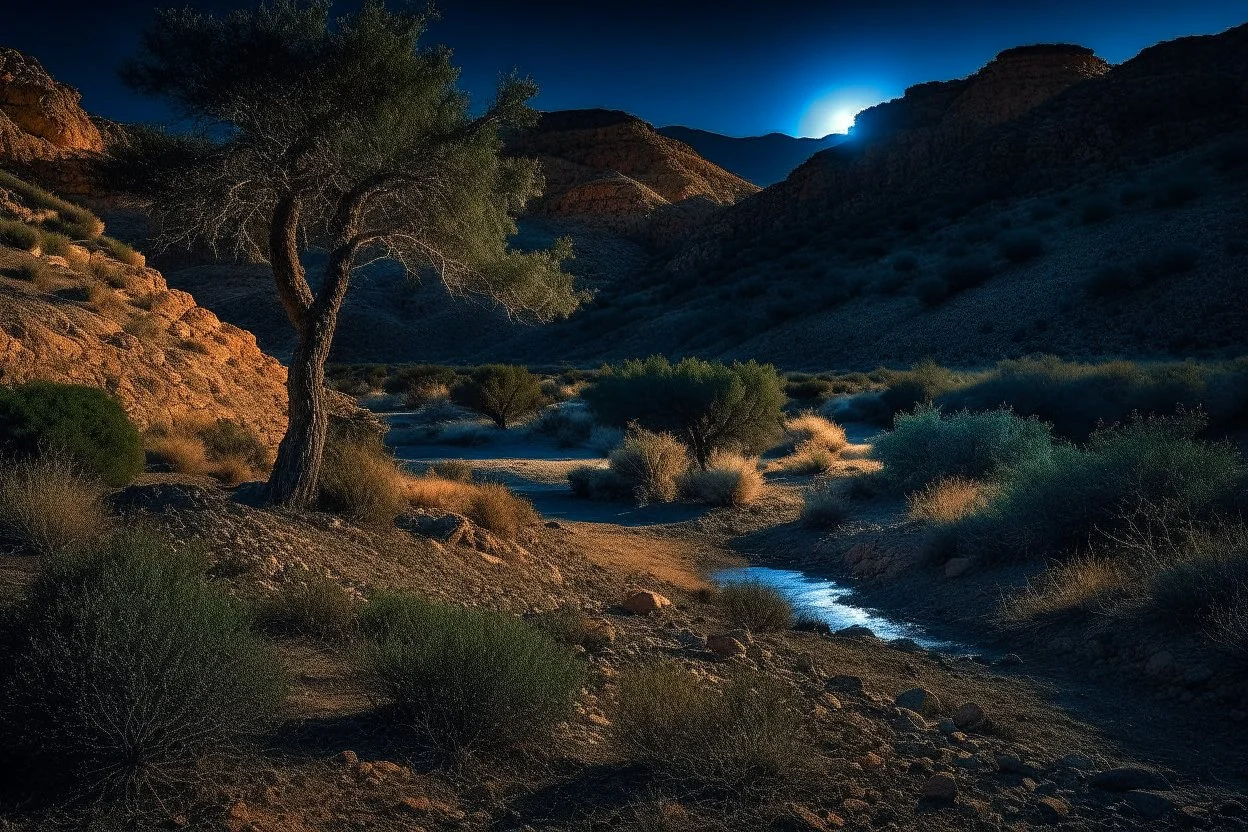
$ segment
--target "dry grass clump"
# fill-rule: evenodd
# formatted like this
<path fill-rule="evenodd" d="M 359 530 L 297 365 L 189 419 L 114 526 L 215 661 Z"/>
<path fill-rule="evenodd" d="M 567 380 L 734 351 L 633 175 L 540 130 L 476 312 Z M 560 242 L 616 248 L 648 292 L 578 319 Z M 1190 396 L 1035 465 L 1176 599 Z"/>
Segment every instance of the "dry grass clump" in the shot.
<path fill-rule="evenodd" d="M 754 502 L 763 491 L 764 481 L 756 460 L 736 453 L 717 451 L 712 456 L 706 470 L 694 468 L 686 473 L 680 480 L 680 489 L 689 499 L 717 506 L 739 506 Z"/>
<path fill-rule="evenodd" d="M 1004 600 L 998 612 L 998 618 L 1004 623 L 1014 625 L 1033 624 L 1048 618 L 1079 612 L 1089 612 L 1103 607 L 1110 598 L 1119 594 L 1128 573 L 1124 565 L 1110 558 L 1090 556 L 1070 560 L 1047 570 L 1020 592 Z"/>
<path fill-rule="evenodd" d="M 801 513 L 801 521 L 807 525 L 815 527 L 831 528 L 841 525 L 849 514 L 840 491 L 830 480 L 810 486 L 803 494 L 803 507 Z"/>
<path fill-rule="evenodd" d="M 393 458 L 379 442 L 355 441 L 332 439 L 326 445 L 323 465 L 318 483 L 320 507 L 328 511 L 341 514 L 364 525 L 385 526 L 392 524 L 407 506 L 407 479 L 397 466 Z"/>
<path fill-rule="evenodd" d="M 668 433 L 658 433 L 634 426 L 628 430 L 623 441 L 609 456 L 609 468 L 640 503 L 661 503 L 674 501 L 679 495 L 678 481 L 689 468 L 689 454 L 684 444 Z"/>
<path fill-rule="evenodd" d="M 355 629 L 360 603 L 345 587 L 328 577 L 309 575 L 306 580 L 288 582 L 273 595 L 260 602 L 256 611 L 256 619 L 259 626 L 267 632 L 283 636 L 309 637 L 322 641 L 337 641 L 348 637 Z"/>
<path fill-rule="evenodd" d="M 907 496 L 909 520 L 941 524 L 952 523 L 962 519 L 987 505 L 991 498 L 992 490 L 986 483 L 961 477 L 952 476 L 941 478 Z"/>
<path fill-rule="evenodd" d="M 97 241 L 113 258 L 131 267 L 142 268 L 145 264 L 145 258 L 129 245 L 110 237 L 100 236 Z"/>
<path fill-rule="evenodd" d="M 272 464 L 271 451 L 255 433 L 240 423 L 225 419 L 217 420 L 186 419 L 175 424 L 153 426 L 144 434 L 144 446 L 149 456 L 177 472 L 194 476 L 210 476 L 230 485 L 237 485 L 263 476 Z"/>
<path fill-rule="evenodd" d="M 473 482 L 474 470 L 471 464 L 463 460 L 450 459 L 433 464 L 430 468 L 430 472 L 443 479 L 464 483 Z"/>
<path fill-rule="evenodd" d="M 615 634 L 609 623 L 600 619 L 595 619 L 580 609 L 565 606 L 554 610 L 538 614 L 529 619 L 531 624 L 548 635 L 557 642 L 566 646 L 583 647 L 588 650 L 602 649 L 613 642 Z"/>
<path fill-rule="evenodd" d="M 499 483 L 478 484 L 447 479 L 436 476 L 406 477 L 403 482 L 403 498 L 412 506 L 448 511 L 464 515 L 486 530 L 509 539 L 514 539 L 523 528 L 538 521 L 540 517 L 530 502 L 516 495 Z"/>
<path fill-rule="evenodd" d="M 721 606 L 732 623 L 756 632 L 776 632 L 786 630 L 794 623 L 794 609 L 782 593 L 773 587 L 758 581 L 743 581 L 726 584 L 716 595 L 716 602 Z"/>
<path fill-rule="evenodd" d="M 46 556 L 80 551 L 101 536 L 108 527 L 104 485 L 85 472 L 70 454 L 48 450 L 39 456 L 3 464 L 0 468 L 0 534 L 22 544 L 38 554 Z"/>
<path fill-rule="evenodd" d="M 42 234 L 40 247 L 44 255 L 66 257 L 70 255 L 73 242 L 70 238 L 62 234 L 52 232 Z"/>
<path fill-rule="evenodd" d="M 122 329 L 127 333 L 145 342 L 153 341 L 163 336 L 166 332 L 167 326 L 164 320 L 155 314 L 141 314 L 133 317 L 122 325 Z"/>
<path fill-rule="evenodd" d="M 39 230 L 24 223 L 14 220 L 0 220 L 0 246 L 14 248 L 26 251 L 32 251 L 40 245 L 41 236 Z"/>
<path fill-rule="evenodd" d="M 838 424 L 812 411 L 807 411 L 785 421 L 784 428 L 794 447 L 798 448 L 809 443 L 832 452 L 843 450 L 849 443 L 844 428 Z"/>
<path fill-rule="evenodd" d="M 812 769 L 816 754 L 804 732 L 793 702 L 794 692 L 781 681 L 753 673 L 738 673 L 716 687 L 672 663 L 634 669 L 622 674 L 619 683 L 619 703 L 614 722 L 617 739 L 624 751 L 663 778 L 702 789 L 739 795 L 772 789 Z"/>
<path fill-rule="evenodd" d="M 88 301 L 100 314 L 110 318 L 120 317 L 126 308 L 123 301 L 118 295 L 114 288 L 105 282 L 92 282 L 88 288 Z"/>

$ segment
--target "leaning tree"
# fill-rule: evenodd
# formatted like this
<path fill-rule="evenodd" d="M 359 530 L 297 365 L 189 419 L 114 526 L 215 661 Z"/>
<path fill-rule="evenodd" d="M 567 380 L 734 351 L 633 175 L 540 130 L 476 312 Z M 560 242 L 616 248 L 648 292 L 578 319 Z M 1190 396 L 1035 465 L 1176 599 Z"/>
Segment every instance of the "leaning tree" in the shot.
<path fill-rule="evenodd" d="M 314 500 L 328 424 L 324 371 L 340 310 L 354 270 L 383 257 L 399 262 L 410 276 L 437 275 L 451 293 L 487 296 L 514 316 L 541 321 L 569 315 L 582 299 L 561 264 L 572 253 L 566 240 L 542 252 L 512 252 L 507 241 L 516 231 L 513 215 L 542 188 L 537 162 L 502 155 L 504 131 L 533 124 L 535 113 L 526 104 L 537 91 L 531 81 L 506 76 L 489 108 L 474 117 L 447 50 L 419 46 L 429 15 L 387 8 L 384 0 L 368 0 L 358 12 L 334 19 L 327 1 L 280 0 L 222 16 L 179 10 L 161 11 L 144 35 L 141 53 L 123 68 L 123 78 L 136 90 L 166 98 L 182 117 L 199 126 L 194 138 L 137 130 L 119 167 L 144 180 L 160 246 L 207 246 L 215 253 L 269 263 L 278 297 L 297 336 L 288 375 L 289 421 L 267 488 L 270 502 L 298 508 Z M 323 272 L 308 277 L 304 255 L 313 248 L 325 252 Z"/>

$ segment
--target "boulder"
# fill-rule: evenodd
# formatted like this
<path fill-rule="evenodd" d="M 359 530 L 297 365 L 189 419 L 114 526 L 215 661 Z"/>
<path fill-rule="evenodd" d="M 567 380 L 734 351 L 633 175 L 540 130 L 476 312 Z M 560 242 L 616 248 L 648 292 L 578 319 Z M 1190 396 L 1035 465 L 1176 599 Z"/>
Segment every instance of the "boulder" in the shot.
<path fill-rule="evenodd" d="M 906 709 L 925 716 L 933 714 L 940 710 L 940 701 L 938 696 L 932 692 L 920 687 L 915 687 L 897 695 L 894 702 L 897 707 Z"/>
<path fill-rule="evenodd" d="M 671 601 L 661 594 L 648 590 L 639 590 L 631 594 L 623 601 L 622 606 L 629 612 L 636 615 L 649 615 L 659 611 L 671 605 Z"/>
<path fill-rule="evenodd" d="M 968 702 L 959 707 L 954 713 L 952 719 L 954 725 L 963 730 L 975 728 L 984 722 L 985 716 L 984 712 L 980 706 L 974 703 Z"/>
<path fill-rule="evenodd" d="M 920 795 L 923 800 L 940 805 L 947 805 L 952 803 L 956 800 L 958 793 L 957 781 L 949 774 L 941 773 L 932 776 L 925 781 L 921 789 Z"/>
<path fill-rule="evenodd" d="M 722 658 L 729 658 L 746 654 L 746 645 L 729 635 L 714 635 L 707 638 L 706 647 L 709 651 Z"/>

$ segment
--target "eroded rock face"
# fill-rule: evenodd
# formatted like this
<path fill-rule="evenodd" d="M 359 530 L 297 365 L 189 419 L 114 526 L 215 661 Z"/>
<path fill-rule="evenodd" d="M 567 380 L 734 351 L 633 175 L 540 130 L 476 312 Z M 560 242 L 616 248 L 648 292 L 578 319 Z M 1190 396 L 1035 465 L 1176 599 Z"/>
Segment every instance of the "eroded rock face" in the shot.
<path fill-rule="evenodd" d="M 651 125 L 626 113 L 604 110 L 577 110 L 545 113 L 537 127 L 512 141 L 511 152 L 540 159 L 546 181 L 545 195 L 530 207 L 538 215 L 578 221 L 642 238 L 664 238 L 680 232 L 721 206 L 730 205 L 758 191 L 758 187 L 710 163 L 685 144 L 657 133 Z"/>
<path fill-rule="evenodd" d="M 97 126 L 79 105 L 81 96 L 77 90 L 53 79 L 36 59 L 12 48 L 0 48 L 0 158 L 21 162 L 54 160 L 77 154 L 101 152 L 105 146 L 104 138 Z"/>

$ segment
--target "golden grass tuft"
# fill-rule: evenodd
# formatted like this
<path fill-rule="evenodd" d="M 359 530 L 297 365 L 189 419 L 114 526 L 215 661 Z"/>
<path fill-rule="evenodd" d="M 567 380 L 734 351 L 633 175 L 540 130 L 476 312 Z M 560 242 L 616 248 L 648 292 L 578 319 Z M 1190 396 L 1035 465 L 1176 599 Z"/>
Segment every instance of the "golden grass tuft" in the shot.
<path fill-rule="evenodd" d="M 937 524 L 955 523 L 987 505 L 992 495 L 992 489 L 985 483 L 960 477 L 944 477 L 907 496 L 909 519 Z"/>
<path fill-rule="evenodd" d="M 333 440 L 327 442 L 319 483 L 319 503 L 324 510 L 344 515 L 364 525 L 385 526 L 392 524 L 407 506 L 406 493 L 406 476 L 397 466 L 394 459 L 380 443 Z"/>
<path fill-rule="evenodd" d="M 144 446 L 149 455 L 178 473 L 194 476 L 209 476 L 231 486 L 261 478 L 266 475 L 271 462 L 267 449 L 244 427 L 231 423 L 236 433 L 243 434 L 247 442 L 236 443 L 239 447 L 227 447 L 214 440 L 220 432 L 221 420 L 191 417 L 184 418 L 173 424 L 155 425 L 144 434 Z"/>
<path fill-rule="evenodd" d="M 536 522 L 540 517 L 530 502 L 516 495 L 499 483 L 479 484 L 448 479 L 435 475 L 406 477 L 403 484 L 404 497 L 410 505 L 423 508 L 442 510 L 464 515 L 483 528 L 505 538 L 514 539 L 523 528 Z"/>
<path fill-rule="evenodd" d="M 764 481 L 756 460 L 736 453 L 717 451 L 712 456 L 706 470 L 692 469 L 681 478 L 681 490 L 689 499 L 717 506 L 739 506 L 754 502 L 763 493 Z"/>
<path fill-rule="evenodd" d="M 812 447 L 820 447 L 832 452 L 838 452 L 847 447 L 849 443 L 844 429 L 836 423 L 812 411 L 805 411 L 797 416 L 787 419 L 784 426 L 786 432 L 795 448 L 810 443 Z"/>
<path fill-rule="evenodd" d="M 1125 586 L 1135 582 L 1135 578 L 1124 564 L 1111 558 L 1091 556 L 1083 556 L 1049 568 L 1025 588 L 1004 600 L 997 614 L 1000 621 L 1012 625 L 1032 624 L 1049 617 L 1077 612 L 1089 612 L 1100 608 L 1121 592 Z"/>
<path fill-rule="evenodd" d="M 70 455 L 58 451 L 49 451 L 39 457 L 5 464 L 0 470 L 0 533 L 25 545 L 38 554 L 47 556 L 79 551 L 103 535 L 108 525 L 104 486 L 86 473 Z"/>

